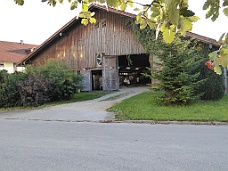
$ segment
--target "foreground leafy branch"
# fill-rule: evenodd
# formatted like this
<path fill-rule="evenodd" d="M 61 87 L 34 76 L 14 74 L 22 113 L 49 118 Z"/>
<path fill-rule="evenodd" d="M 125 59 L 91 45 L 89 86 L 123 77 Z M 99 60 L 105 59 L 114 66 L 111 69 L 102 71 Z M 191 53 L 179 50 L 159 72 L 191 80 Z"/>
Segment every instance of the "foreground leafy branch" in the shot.
<path fill-rule="evenodd" d="M 161 31 L 162 32 L 163 40 L 169 44 L 173 42 L 177 33 L 179 33 L 183 36 L 185 36 L 186 32 L 192 30 L 193 23 L 198 21 L 199 17 L 195 16 L 194 12 L 187 7 L 189 7 L 188 0 L 151 0 L 151 3 L 146 4 L 135 2 L 132 0 L 67 0 L 70 5 L 71 10 L 78 8 L 82 9 L 82 13 L 78 16 L 82 18 L 82 24 L 86 25 L 89 23 L 96 23 L 96 19 L 92 16 L 95 14 L 89 11 L 89 7 L 90 3 L 97 2 L 104 5 L 108 6 L 113 7 L 119 10 L 126 10 L 127 7 L 131 7 L 137 12 L 136 23 L 140 25 L 140 29 L 144 29 L 148 26 L 152 29 L 156 30 L 157 37 Z M 228 67 L 228 33 L 224 33 L 221 37 L 220 41 L 221 45 L 220 49 L 210 54 L 210 59 L 214 67 L 214 71 L 219 74 L 221 74 L 221 67 Z M 205 18 L 209 18 L 214 22 L 219 16 L 220 9 L 228 17 L 228 0 L 206 0 L 202 8 L 202 9 L 207 11 Z M 58 3 L 63 4 L 66 0 L 41 0 L 41 2 L 44 2 L 54 7 Z M 16 4 L 22 5 L 26 2 L 23 0 L 14 0 Z"/>

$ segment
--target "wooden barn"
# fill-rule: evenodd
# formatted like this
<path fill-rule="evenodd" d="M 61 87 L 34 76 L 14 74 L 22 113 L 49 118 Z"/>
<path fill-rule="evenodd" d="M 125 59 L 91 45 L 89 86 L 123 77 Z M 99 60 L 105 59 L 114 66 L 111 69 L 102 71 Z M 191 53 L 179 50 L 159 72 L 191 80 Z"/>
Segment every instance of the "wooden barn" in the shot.
<path fill-rule="evenodd" d="M 41 64 L 50 58 L 57 58 L 61 61 L 65 62 L 74 70 L 81 73 L 84 77 L 83 81 L 84 91 L 101 90 L 118 90 L 120 84 L 135 84 L 148 83 L 148 80 L 142 77 L 141 73 L 145 72 L 146 67 L 150 67 L 149 56 L 136 38 L 129 23 L 129 19 L 137 17 L 133 14 L 117 10 L 96 4 L 92 4 L 89 9 L 90 11 L 95 12 L 96 24 L 89 24 L 85 26 L 81 24 L 81 19 L 76 17 L 74 18 L 56 32 L 24 59 L 19 64 Z M 189 32 L 189 35 L 209 44 L 216 45 L 215 40 L 207 38 Z"/>

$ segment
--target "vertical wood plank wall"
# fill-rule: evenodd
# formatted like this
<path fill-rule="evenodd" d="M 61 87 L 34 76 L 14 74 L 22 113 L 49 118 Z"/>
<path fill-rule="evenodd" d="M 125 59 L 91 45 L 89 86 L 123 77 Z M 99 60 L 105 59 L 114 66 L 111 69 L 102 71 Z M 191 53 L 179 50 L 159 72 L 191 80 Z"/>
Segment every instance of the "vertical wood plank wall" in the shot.
<path fill-rule="evenodd" d="M 70 65 L 72 69 L 80 70 L 84 68 L 88 69 L 97 68 L 96 59 L 96 53 L 105 53 L 105 55 L 120 55 L 137 54 L 146 53 L 142 46 L 138 42 L 130 26 L 130 27 L 126 27 L 127 22 L 130 21 L 128 17 L 118 14 L 113 13 L 103 10 L 95 10 L 95 17 L 97 20 L 99 27 L 96 27 L 93 23 L 86 26 L 83 25 L 79 22 L 74 24 L 67 32 L 63 33 L 63 36 L 59 36 L 56 40 L 40 53 L 36 56 L 32 62 L 34 64 L 38 63 L 42 63 L 48 58 L 57 58 L 66 62 Z M 106 21 L 106 25 L 102 27 L 102 23 L 104 24 Z"/>

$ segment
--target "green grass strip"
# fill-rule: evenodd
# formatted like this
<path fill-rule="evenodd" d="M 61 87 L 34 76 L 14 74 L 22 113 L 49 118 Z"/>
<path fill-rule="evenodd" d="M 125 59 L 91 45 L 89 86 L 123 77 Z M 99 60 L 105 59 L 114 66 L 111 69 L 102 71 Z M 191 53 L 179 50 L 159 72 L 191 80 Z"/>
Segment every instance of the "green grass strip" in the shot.
<path fill-rule="evenodd" d="M 228 122 L 228 97 L 226 94 L 220 101 L 203 101 L 199 100 L 193 104 L 189 106 L 162 106 L 156 103 L 155 97 L 162 94 L 158 92 L 146 92 L 124 100 L 120 103 L 110 108 L 109 111 L 116 112 L 116 120 L 143 120 L 166 121 L 215 121 Z"/>

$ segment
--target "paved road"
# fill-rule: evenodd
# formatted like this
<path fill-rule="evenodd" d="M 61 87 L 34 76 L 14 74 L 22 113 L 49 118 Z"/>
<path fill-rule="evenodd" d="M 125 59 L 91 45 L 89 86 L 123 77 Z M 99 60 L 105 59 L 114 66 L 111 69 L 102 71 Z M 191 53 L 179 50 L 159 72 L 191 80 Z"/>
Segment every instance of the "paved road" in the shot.
<path fill-rule="evenodd" d="M 110 107 L 114 104 L 119 102 L 122 100 L 148 90 L 148 87 L 135 87 L 133 88 L 125 88 L 107 95 L 100 98 L 88 101 L 82 102 L 72 103 L 54 106 L 41 109 L 30 110 L 24 111 L 16 111 L 4 112 L 0 111 L 0 120 L 3 119 L 8 119 L 29 120 L 53 120 L 72 121 L 92 121 L 97 122 L 105 120 L 114 120 L 114 116 L 113 113 L 110 113 L 105 110 Z"/>
<path fill-rule="evenodd" d="M 77 170 L 82 171 L 164 171 L 185 171 L 228 171 L 228 126 L 204 126 L 182 125 L 157 125 L 143 124 L 111 123 L 66 122 L 52 121 L 6 120 L 0 120 L 0 153 L 0 170 L 7 171 L 42 171 L 46 170 L 51 171 L 73 171 Z"/>

